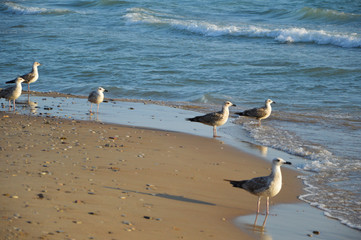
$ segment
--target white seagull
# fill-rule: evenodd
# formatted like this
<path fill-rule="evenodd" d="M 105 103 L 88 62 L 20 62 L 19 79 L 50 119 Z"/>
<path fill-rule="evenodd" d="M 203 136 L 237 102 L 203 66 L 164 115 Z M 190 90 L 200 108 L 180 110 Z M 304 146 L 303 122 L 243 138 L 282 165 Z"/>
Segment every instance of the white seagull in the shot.
<path fill-rule="evenodd" d="M 9 102 L 9 111 L 11 108 L 11 100 L 13 100 L 14 112 L 15 110 L 15 100 L 20 97 L 20 96 L 22 92 L 22 87 L 21 83 L 25 81 L 22 77 L 17 77 L 14 81 L 16 84 L 13 86 L 3 89 L 0 90 L 0 98 L 4 98 L 8 100 Z"/>
<path fill-rule="evenodd" d="M 229 101 L 226 101 L 223 106 L 221 111 L 217 112 L 209 113 L 205 115 L 199 116 L 197 116 L 193 118 L 187 118 L 186 120 L 194 122 L 198 122 L 202 123 L 206 125 L 213 126 L 213 137 L 218 137 L 217 135 L 217 131 L 216 127 L 224 125 L 227 121 L 229 116 L 229 107 L 232 106 L 237 106 Z"/>
<path fill-rule="evenodd" d="M 41 65 L 39 62 L 34 62 L 31 72 L 21 76 L 20 77 L 24 79 L 24 83 L 27 83 L 28 85 L 28 92 L 30 92 L 30 83 L 33 83 L 37 81 L 39 77 L 38 69 L 37 67 Z M 12 80 L 5 83 L 15 83 L 16 79 Z"/>
<path fill-rule="evenodd" d="M 275 158 L 272 162 L 272 171 L 269 176 L 257 177 L 249 180 L 245 180 L 237 181 L 224 179 L 231 183 L 235 187 L 241 188 L 245 190 L 254 195 L 258 196 L 257 209 L 257 214 L 256 219 L 254 225 L 256 223 L 260 208 L 260 203 L 261 197 L 267 197 L 266 206 L 266 217 L 263 224 L 264 225 L 266 221 L 267 217 L 269 213 L 269 198 L 277 195 L 280 191 L 282 187 L 282 182 L 281 165 L 286 164 L 291 165 L 291 162 L 288 162 L 280 158 Z"/>
<path fill-rule="evenodd" d="M 271 103 L 277 103 L 271 100 L 272 99 L 268 99 L 265 101 L 265 105 L 264 107 L 256 108 L 251 109 L 240 112 L 234 113 L 241 116 L 243 116 L 252 117 L 257 119 L 258 121 L 259 119 L 259 125 L 261 125 L 261 120 L 264 119 L 268 118 L 271 114 L 272 110 Z"/>
<path fill-rule="evenodd" d="M 109 91 L 101 87 L 97 87 L 99 88 L 95 91 L 93 91 L 89 94 L 88 99 L 88 100 L 91 104 L 90 112 L 92 112 L 92 105 L 93 103 L 97 104 L 97 114 L 99 110 L 99 104 L 104 101 L 104 96 L 103 92 L 107 92 Z"/>

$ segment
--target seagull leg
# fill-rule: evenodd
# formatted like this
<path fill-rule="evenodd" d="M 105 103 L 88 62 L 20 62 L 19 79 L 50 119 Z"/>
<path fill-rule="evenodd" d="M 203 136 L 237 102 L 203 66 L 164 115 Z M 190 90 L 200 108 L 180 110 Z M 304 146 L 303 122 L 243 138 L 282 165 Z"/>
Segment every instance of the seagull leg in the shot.
<path fill-rule="evenodd" d="M 15 98 L 13 101 L 14 113 L 15 111 Z"/>
<path fill-rule="evenodd" d="M 219 137 L 217 135 L 217 131 L 216 126 L 213 126 L 213 137 Z"/>
<path fill-rule="evenodd" d="M 261 197 L 258 197 L 257 207 L 257 211 L 256 216 L 254 223 L 254 227 L 256 225 L 259 213 L 260 207 L 260 203 Z"/>
<path fill-rule="evenodd" d="M 260 208 L 260 203 L 261 197 L 258 197 L 257 208 L 257 214 L 259 214 Z"/>
<path fill-rule="evenodd" d="M 264 227 L 266 223 L 268 216 L 267 214 L 262 225 L 262 227 Z"/>
<path fill-rule="evenodd" d="M 9 110 L 10 112 L 11 108 L 11 100 L 8 100 Z"/>
<path fill-rule="evenodd" d="M 91 104 L 90 113 L 92 113 L 92 102 Z"/>
<path fill-rule="evenodd" d="M 269 213 L 269 197 L 267 197 L 266 206 L 266 212 L 267 210 L 266 215 L 266 217 Z"/>
<path fill-rule="evenodd" d="M 266 214 L 262 227 L 264 227 L 266 223 L 269 213 L 269 197 L 267 197 L 266 206 Z"/>
<path fill-rule="evenodd" d="M 30 83 L 28 83 L 28 93 L 30 93 Z"/>
<path fill-rule="evenodd" d="M 99 111 L 99 104 L 97 104 L 97 114 Z"/>

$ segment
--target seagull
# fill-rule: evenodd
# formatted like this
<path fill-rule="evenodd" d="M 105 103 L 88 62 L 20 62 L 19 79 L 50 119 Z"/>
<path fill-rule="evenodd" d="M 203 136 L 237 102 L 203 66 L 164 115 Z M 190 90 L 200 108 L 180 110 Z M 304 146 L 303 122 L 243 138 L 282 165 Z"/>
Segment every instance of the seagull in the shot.
<path fill-rule="evenodd" d="M 198 122 L 202 123 L 206 125 L 213 126 L 213 137 L 218 137 L 217 135 L 217 131 L 216 127 L 224 125 L 227 121 L 229 116 L 229 107 L 232 106 L 237 106 L 229 101 L 226 101 L 223 106 L 221 111 L 217 112 L 209 113 L 205 115 L 201 116 L 197 116 L 193 118 L 187 118 L 186 120 L 193 122 Z"/>
<path fill-rule="evenodd" d="M 259 120 L 259 125 L 261 125 L 261 120 L 264 119 L 268 118 L 271 114 L 272 110 L 271 105 L 273 103 L 277 103 L 268 98 L 265 102 L 265 106 L 264 107 L 256 108 L 251 109 L 240 112 L 234 113 L 241 116 L 253 117 Z"/>
<path fill-rule="evenodd" d="M 109 91 L 101 87 L 97 87 L 99 88 L 95 91 L 93 91 L 89 94 L 88 99 L 88 100 L 91 104 L 90 112 L 92 112 L 92 103 L 98 104 L 97 105 L 97 114 L 99 110 L 99 104 L 104 101 L 104 96 L 103 92 L 107 92 Z"/>
<path fill-rule="evenodd" d="M 39 77 L 38 70 L 38 68 L 37 67 L 41 65 L 39 62 L 34 62 L 33 67 L 31 72 L 21 76 L 24 80 L 25 81 L 23 82 L 28 84 L 28 92 L 30 92 L 30 83 L 33 83 L 37 81 Z M 10 83 L 15 83 L 16 79 L 6 82 L 7 84 Z"/>
<path fill-rule="evenodd" d="M 0 98 L 4 98 L 8 100 L 9 102 L 9 111 L 11 108 L 11 100 L 13 100 L 14 112 L 15 110 L 15 100 L 20 97 L 20 96 L 22 92 L 22 87 L 21 83 L 25 81 L 22 77 L 18 77 L 13 81 L 17 84 L 16 85 L 0 90 Z"/>
<path fill-rule="evenodd" d="M 249 180 L 245 180 L 237 181 L 224 179 L 231 183 L 235 187 L 241 188 L 252 194 L 258 196 L 257 208 L 257 212 L 256 219 L 254 225 L 256 223 L 260 208 L 260 203 L 261 197 L 267 197 L 266 206 L 266 217 L 263 224 L 264 225 L 268 216 L 269 212 L 269 198 L 277 195 L 280 191 L 282 187 L 282 182 L 281 165 L 286 164 L 291 165 L 291 162 L 286 161 L 281 158 L 275 158 L 272 162 L 272 171 L 269 176 L 257 177 Z"/>

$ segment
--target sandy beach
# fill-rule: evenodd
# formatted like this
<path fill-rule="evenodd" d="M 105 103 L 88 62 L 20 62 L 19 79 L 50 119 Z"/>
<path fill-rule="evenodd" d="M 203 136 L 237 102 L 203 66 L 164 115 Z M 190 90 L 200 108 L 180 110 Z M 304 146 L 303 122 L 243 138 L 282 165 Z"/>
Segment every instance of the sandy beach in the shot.
<path fill-rule="evenodd" d="M 5 239 L 254 239 L 231 222 L 237 216 L 255 213 L 257 198 L 244 191 L 233 188 L 222 179 L 245 179 L 269 174 L 270 164 L 262 159 L 245 153 L 225 144 L 220 140 L 175 132 L 131 127 L 91 121 L 68 120 L 56 117 L 29 116 L 4 112 L 0 112 L 1 140 L 0 144 L 1 168 L 0 174 L 1 182 L 0 202 L 1 220 L 0 235 Z M 271 204 L 298 202 L 297 197 L 302 191 L 302 184 L 295 171 L 283 167 L 284 184 L 281 193 L 271 200 Z M 263 216 L 260 216 L 259 224 L 263 222 Z"/>

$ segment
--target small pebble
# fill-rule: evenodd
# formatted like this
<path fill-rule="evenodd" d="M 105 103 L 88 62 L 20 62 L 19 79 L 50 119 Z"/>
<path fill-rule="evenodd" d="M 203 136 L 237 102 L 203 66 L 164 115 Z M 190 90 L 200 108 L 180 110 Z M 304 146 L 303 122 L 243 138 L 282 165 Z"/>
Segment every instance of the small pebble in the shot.
<path fill-rule="evenodd" d="M 131 222 L 127 221 L 122 221 L 123 224 L 131 226 L 133 224 Z"/>
<path fill-rule="evenodd" d="M 41 193 L 37 194 L 37 196 L 39 199 L 43 199 L 44 197 L 45 196 Z"/>

